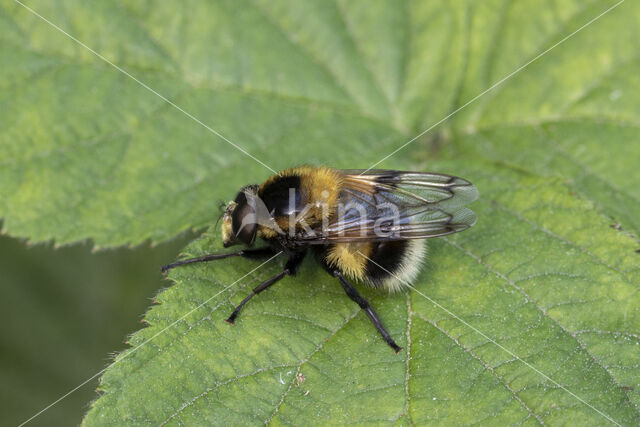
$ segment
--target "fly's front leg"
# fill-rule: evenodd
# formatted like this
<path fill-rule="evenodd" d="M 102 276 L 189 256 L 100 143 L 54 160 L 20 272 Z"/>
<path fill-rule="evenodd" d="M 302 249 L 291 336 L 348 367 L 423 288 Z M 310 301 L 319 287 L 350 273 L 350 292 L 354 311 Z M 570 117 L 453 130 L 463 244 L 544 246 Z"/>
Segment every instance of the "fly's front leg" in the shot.
<path fill-rule="evenodd" d="M 162 267 L 162 273 L 166 273 L 171 269 L 179 266 L 196 263 L 205 262 L 239 256 L 252 259 L 257 259 L 266 258 L 275 255 L 276 251 L 270 247 L 265 247 L 263 248 L 249 249 L 244 249 L 234 252 L 219 254 L 211 254 L 189 259 L 177 261 Z"/>

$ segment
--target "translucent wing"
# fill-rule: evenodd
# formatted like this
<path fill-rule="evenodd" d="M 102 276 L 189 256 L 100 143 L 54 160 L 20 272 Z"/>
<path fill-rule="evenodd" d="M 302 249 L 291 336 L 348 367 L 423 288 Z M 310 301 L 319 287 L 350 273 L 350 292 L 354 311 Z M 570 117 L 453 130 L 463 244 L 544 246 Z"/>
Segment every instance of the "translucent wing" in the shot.
<path fill-rule="evenodd" d="M 421 239 L 441 236 L 465 230 L 472 226 L 476 220 L 475 214 L 463 206 L 477 199 L 478 195 L 477 189 L 467 180 L 454 176 L 432 173 L 406 172 L 391 170 L 341 170 L 344 177 L 337 210 L 331 217 L 329 223 L 295 238 L 301 243 L 316 244 L 414 239 Z"/>

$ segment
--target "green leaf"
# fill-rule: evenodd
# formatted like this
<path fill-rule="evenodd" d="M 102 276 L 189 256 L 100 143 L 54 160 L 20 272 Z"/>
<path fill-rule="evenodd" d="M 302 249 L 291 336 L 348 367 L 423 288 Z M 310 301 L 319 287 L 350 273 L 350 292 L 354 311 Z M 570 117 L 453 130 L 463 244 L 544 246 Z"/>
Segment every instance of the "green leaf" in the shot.
<path fill-rule="evenodd" d="M 279 271 L 281 263 L 272 262 L 236 284 L 232 283 L 259 265 L 242 259 L 178 269 L 171 276 L 178 283 L 158 296 L 158 304 L 145 317 L 152 326 L 135 334 L 130 341 L 133 348 L 119 355 L 101 381 L 106 394 L 96 402 L 86 421 L 89 425 L 106 420 L 184 423 L 258 423 L 269 420 L 287 423 L 312 419 L 319 423 L 378 422 L 406 417 L 415 423 L 441 421 L 450 423 L 495 422 L 504 423 L 581 421 L 601 425 L 605 420 L 601 415 L 415 292 L 390 296 L 369 290 L 364 291 L 404 350 L 396 356 L 379 337 L 366 316 L 344 294 L 340 286 L 310 259 L 296 278 L 287 279 L 250 302 L 233 328 L 223 321 L 254 285 Z M 473 232 L 432 243 L 429 266 L 414 284 L 419 290 L 523 359 L 617 422 L 630 425 L 638 422 L 640 337 L 636 334 L 640 319 L 638 289 L 640 278 L 634 241 L 609 226 L 609 221 L 594 212 L 592 204 L 573 195 L 563 182 L 505 172 L 486 164 L 473 171 L 481 188 L 488 188 L 475 208 L 482 219 Z M 186 248 L 185 257 L 222 250 L 213 232 Z M 294 380 L 299 373 L 306 379 L 300 384 Z"/>
<path fill-rule="evenodd" d="M 640 280 L 638 247 L 640 200 L 638 109 L 638 54 L 640 6 L 628 0 L 593 21 L 614 5 L 615 1 L 424 1 L 392 2 L 199 1 L 185 2 L 32 2 L 28 5 L 275 170 L 304 162 L 366 168 L 459 108 L 459 113 L 382 163 L 381 167 L 449 172 L 471 179 L 480 189 L 481 199 L 472 206 L 480 219 L 474 230 L 431 242 L 428 266 L 414 284 L 418 291 L 389 295 L 362 288 L 403 350 L 398 356 L 387 348 L 364 314 L 346 297 L 337 283 L 308 258 L 297 278 L 287 278 L 249 303 L 233 328 L 222 321 L 255 284 L 276 273 L 283 263 L 274 261 L 242 278 L 260 264 L 242 259 L 185 267 L 170 274 L 176 284 L 158 295 L 158 303 L 144 317 L 151 326 L 136 333 L 102 378 L 102 394 L 87 415 L 86 424 L 315 423 L 567 423 L 636 425 L 640 420 Z M 16 3 L 1 8 L 0 144 L 5 155 L 0 172 L 0 210 L 7 233 L 36 240 L 56 239 L 59 244 L 91 237 L 100 247 L 167 239 L 185 229 L 213 224 L 219 199 L 228 200 L 241 185 L 265 179 L 271 172 Z M 215 229 L 185 249 L 185 257 L 222 250 Z M 529 64 L 470 104 L 466 103 L 525 64 Z"/>

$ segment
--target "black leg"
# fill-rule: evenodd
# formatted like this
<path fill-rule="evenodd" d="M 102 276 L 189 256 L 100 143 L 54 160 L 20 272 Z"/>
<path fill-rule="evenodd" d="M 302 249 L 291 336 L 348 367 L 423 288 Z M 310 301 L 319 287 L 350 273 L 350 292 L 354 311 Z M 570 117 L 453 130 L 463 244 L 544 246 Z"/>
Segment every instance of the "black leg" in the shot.
<path fill-rule="evenodd" d="M 175 267 L 195 263 L 212 261 L 236 256 L 240 256 L 248 258 L 262 258 L 274 255 L 276 253 L 274 249 L 270 247 L 264 247 L 266 248 L 244 249 L 239 251 L 220 254 L 210 254 L 199 257 L 179 261 L 163 266 L 162 269 L 162 273 L 165 273 L 169 270 Z"/>
<path fill-rule="evenodd" d="M 263 282 L 255 288 L 253 289 L 252 293 L 245 297 L 239 305 L 235 308 L 233 312 L 225 321 L 231 324 L 235 324 L 235 320 L 243 306 L 253 297 L 277 282 L 289 273 L 286 269 L 277 275 Z"/>
<path fill-rule="evenodd" d="M 291 255 L 287 262 L 283 271 L 277 275 L 271 278 L 266 280 L 253 289 L 252 293 L 245 298 L 235 309 L 231 315 L 225 320 L 229 323 L 234 324 L 235 320 L 243 306 L 254 296 L 273 285 L 287 275 L 295 275 L 306 253 L 307 252 L 302 252 Z"/>
<path fill-rule="evenodd" d="M 353 286 L 346 279 L 339 271 L 335 270 L 331 273 L 338 278 L 348 296 L 362 308 L 378 331 L 390 347 L 397 353 L 402 350 L 391 337 L 384 327 L 378 315 L 367 300 L 363 298 Z"/>

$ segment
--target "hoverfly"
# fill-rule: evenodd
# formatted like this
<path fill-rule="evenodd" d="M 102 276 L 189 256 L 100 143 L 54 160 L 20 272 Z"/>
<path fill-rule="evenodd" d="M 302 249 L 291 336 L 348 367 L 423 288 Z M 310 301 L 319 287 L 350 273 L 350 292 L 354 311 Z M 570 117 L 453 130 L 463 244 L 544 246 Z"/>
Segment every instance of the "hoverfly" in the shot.
<path fill-rule="evenodd" d="M 386 170 L 342 170 L 326 167 L 302 166 L 285 170 L 258 185 L 246 185 L 224 209 L 221 227 L 223 247 L 244 244 L 245 248 L 234 252 L 214 254 L 178 261 L 163 267 L 163 273 L 177 266 L 238 256 L 255 259 L 266 258 L 282 252 L 288 257 L 282 272 L 256 286 L 226 320 L 233 325 L 243 306 L 253 297 L 288 275 L 295 276 L 306 253 L 313 252 L 329 274 L 337 278 L 348 296 L 363 309 L 386 342 L 396 353 L 401 350 L 386 330 L 377 313 L 353 286 L 352 281 L 391 291 L 400 290 L 417 276 L 426 254 L 424 239 L 446 235 L 468 229 L 475 223 L 476 215 L 464 206 L 478 197 L 477 189 L 468 180 L 444 174 Z M 258 238 L 266 244 L 256 248 L 255 243 Z"/>

